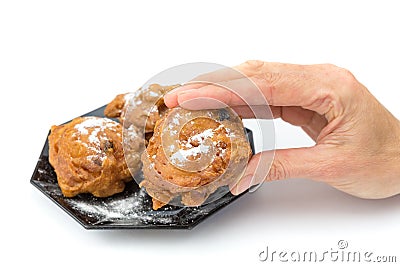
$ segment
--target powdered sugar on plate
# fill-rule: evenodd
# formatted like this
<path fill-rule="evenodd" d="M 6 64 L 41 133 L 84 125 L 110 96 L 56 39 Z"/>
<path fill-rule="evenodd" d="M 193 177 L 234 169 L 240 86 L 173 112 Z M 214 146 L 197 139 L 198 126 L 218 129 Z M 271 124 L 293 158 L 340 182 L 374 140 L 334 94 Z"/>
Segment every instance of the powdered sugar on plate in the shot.
<path fill-rule="evenodd" d="M 172 216 L 168 216 L 168 210 L 161 212 L 156 212 L 150 209 L 145 209 L 151 203 L 144 189 L 141 189 L 128 196 L 116 197 L 97 201 L 88 203 L 87 201 L 76 198 L 64 199 L 73 209 L 92 218 L 96 218 L 96 224 L 115 222 L 128 221 L 131 223 L 136 220 L 141 223 L 147 223 L 170 224 L 174 222 L 174 218 Z"/>

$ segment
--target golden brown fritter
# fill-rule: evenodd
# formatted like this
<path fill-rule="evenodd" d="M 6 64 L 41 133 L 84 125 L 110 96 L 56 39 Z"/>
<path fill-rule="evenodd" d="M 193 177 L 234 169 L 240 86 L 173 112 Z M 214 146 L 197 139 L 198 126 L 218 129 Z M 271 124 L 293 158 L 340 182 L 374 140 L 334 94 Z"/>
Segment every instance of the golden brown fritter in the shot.
<path fill-rule="evenodd" d="M 240 176 L 243 169 L 237 170 L 234 165 L 246 163 L 251 155 L 250 145 L 244 134 L 244 129 L 241 121 L 224 120 L 219 122 L 209 117 L 209 111 L 190 111 L 179 108 L 175 108 L 166 113 L 155 125 L 154 133 L 150 140 L 145 152 L 142 156 L 144 179 L 140 185 L 146 188 L 149 195 L 153 197 L 153 209 L 158 209 L 175 197 L 180 195 L 182 204 L 189 206 L 197 206 L 202 204 L 210 194 L 220 187 L 229 184 L 234 181 Z M 180 119 L 191 112 L 196 114 L 193 119 L 182 125 Z M 229 164 L 233 164 L 229 170 Z M 175 121 L 176 127 L 172 125 Z"/>
<path fill-rule="evenodd" d="M 104 115 L 110 118 L 119 118 L 123 112 L 126 104 L 132 94 L 130 93 L 126 93 L 124 94 L 120 94 L 115 97 L 106 107 L 104 111 Z"/>
<path fill-rule="evenodd" d="M 154 168 L 162 175 L 163 179 L 168 181 L 176 185 L 184 187 L 197 187 L 211 182 L 220 176 L 225 170 L 229 162 L 231 151 L 231 142 L 226 130 L 217 122 L 208 118 L 201 117 L 193 120 L 194 124 L 185 124 L 178 136 L 178 146 L 182 155 L 176 156 L 180 152 L 172 154 L 168 159 L 162 144 L 160 126 L 163 125 L 164 119 L 159 120 L 156 126 L 156 130 L 147 147 L 147 152 L 149 156 L 154 164 Z M 213 134 L 209 138 L 213 143 L 212 145 L 218 148 L 215 152 L 214 159 L 208 166 L 200 171 L 190 172 L 184 170 L 176 167 L 174 163 L 182 157 L 182 160 L 194 160 L 199 157 L 204 153 L 202 147 L 207 147 L 200 143 L 205 141 L 197 137 L 203 135 L 201 134 L 207 131 Z"/>
<path fill-rule="evenodd" d="M 134 175 L 141 169 L 142 165 L 140 158 L 143 151 L 144 151 L 146 142 L 153 131 L 156 122 L 165 112 L 167 108 L 164 104 L 163 97 L 167 92 L 179 86 L 180 85 L 162 86 L 158 84 L 152 84 L 147 87 L 140 88 L 136 92 L 117 95 L 106 107 L 104 113 L 106 117 L 118 118 L 123 125 L 124 146 L 125 158 L 128 166 L 132 174 Z"/>
<path fill-rule="evenodd" d="M 49 138 L 49 161 L 54 168 L 57 175 L 58 183 L 64 196 L 71 197 L 81 193 L 90 193 L 98 197 L 106 197 L 123 191 L 125 187 L 125 183 L 132 179 L 124 158 L 122 143 L 122 125 L 109 119 L 96 117 L 79 117 L 68 123 L 60 126 L 52 126 Z"/>
<path fill-rule="evenodd" d="M 180 85 L 164 86 L 157 84 L 152 84 L 147 87 L 143 87 L 132 93 L 121 94 L 116 96 L 106 107 L 104 112 L 105 116 L 112 118 L 118 118 L 121 123 L 127 128 L 133 125 L 137 131 L 149 133 L 153 131 L 156 122 L 165 112 L 167 108 L 164 104 L 163 97 L 167 92 L 179 86 Z M 128 108 L 134 112 L 130 112 L 127 108 Z"/>

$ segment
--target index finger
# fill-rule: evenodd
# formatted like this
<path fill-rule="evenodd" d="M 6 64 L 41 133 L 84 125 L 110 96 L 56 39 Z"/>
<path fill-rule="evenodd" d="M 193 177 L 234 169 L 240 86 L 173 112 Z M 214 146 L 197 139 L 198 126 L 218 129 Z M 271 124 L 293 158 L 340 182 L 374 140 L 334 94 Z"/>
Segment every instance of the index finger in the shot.
<path fill-rule="evenodd" d="M 198 89 L 206 85 L 213 84 L 217 85 L 218 84 L 222 85 L 223 82 L 227 82 L 223 85 L 229 87 L 229 81 L 242 81 L 242 87 L 246 87 L 244 85 L 253 85 L 248 83 L 249 81 L 248 77 L 254 76 L 258 74 L 262 74 L 263 71 L 267 70 L 272 73 L 279 73 L 289 71 L 302 71 L 309 66 L 305 65 L 298 65 L 283 63 L 271 63 L 254 60 L 249 60 L 242 64 L 232 67 L 226 67 L 210 72 L 200 74 L 183 85 L 175 89 L 166 96 L 167 106 L 172 107 L 179 105 L 176 95 L 180 94 L 189 90 Z M 225 95 L 225 91 L 220 93 Z M 220 92 L 214 92 L 217 94 Z"/>
<path fill-rule="evenodd" d="M 178 92 L 172 91 L 165 96 L 165 102 L 167 106 L 171 107 L 179 105 L 187 109 L 197 109 L 218 108 L 214 104 L 220 101 L 230 106 L 249 105 L 258 105 L 265 100 L 271 106 L 298 106 L 315 111 L 322 115 L 327 113 L 332 107 L 331 102 L 338 102 L 331 90 L 329 82 L 321 71 L 321 65 L 310 66 L 294 65 L 279 65 L 280 72 L 269 72 L 275 68 L 273 62 L 259 70 L 253 70 L 249 77 L 220 82 L 213 84 L 204 84 L 201 86 L 190 84 L 182 86 Z M 211 98 L 219 100 L 210 104 L 205 101 L 202 103 L 194 101 L 189 101 L 199 98 Z M 265 99 L 259 97 L 248 80 L 255 84 Z"/>

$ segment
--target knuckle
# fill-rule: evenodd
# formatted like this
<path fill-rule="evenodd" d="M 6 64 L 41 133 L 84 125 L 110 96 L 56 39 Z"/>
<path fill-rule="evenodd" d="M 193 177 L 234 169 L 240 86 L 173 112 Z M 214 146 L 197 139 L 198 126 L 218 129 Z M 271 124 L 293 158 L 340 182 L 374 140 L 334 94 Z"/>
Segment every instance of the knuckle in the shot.
<path fill-rule="evenodd" d="M 286 169 L 282 163 L 282 162 L 275 160 L 274 160 L 270 168 L 270 170 L 267 176 L 267 180 L 272 181 L 282 180 L 288 177 L 288 174 Z"/>
<path fill-rule="evenodd" d="M 339 68 L 337 72 L 337 75 L 339 80 L 342 84 L 348 88 L 352 88 L 356 87 L 357 82 L 358 83 L 354 75 L 348 70 L 343 68 Z"/>
<path fill-rule="evenodd" d="M 264 61 L 258 60 L 248 60 L 243 64 L 256 68 L 262 67 L 264 65 Z"/>
<path fill-rule="evenodd" d="M 323 66 L 326 72 L 330 74 L 330 75 L 334 75 L 335 79 L 343 85 L 343 86 L 352 88 L 353 87 L 358 83 L 355 77 L 352 72 L 347 69 L 331 64 L 324 64 Z"/>
<path fill-rule="evenodd" d="M 265 63 L 263 61 L 259 60 L 247 60 L 247 61 L 243 63 L 244 68 L 250 70 L 254 73 L 258 73 L 262 71 L 263 68 Z"/>
<path fill-rule="evenodd" d="M 322 68 L 328 71 L 332 71 L 339 68 L 338 66 L 330 63 L 324 63 L 326 64 L 321 64 Z"/>
<path fill-rule="evenodd" d="M 342 100 L 335 103 L 340 103 L 344 101 L 350 101 L 359 96 L 359 92 L 363 87 L 357 80 L 353 74 L 348 69 L 342 68 L 332 64 L 324 64 L 323 69 L 327 78 L 327 81 L 331 84 L 328 84 L 326 92 L 324 92 L 326 95 L 326 99 L 332 98 L 338 100 Z"/>
<path fill-rule="evenodd" d="M 266 72 L 262 74 L 262 80 L 267 84 L 271 85 L 275 84 L 280 80 L 281 80 L 282 75 L 281 73 L 271 72 Z"/>
<path fill-rule="evenodd" d="M 269 105 L 274 105 L 274 90 L 275 86 L 281 79 L 281 74 L 279 73 L 267 72 L 266 73 L 262 73 L 251 77 L 251 79 L 258 87 L 261 92 L 264 96 L 266 100 Z"/>

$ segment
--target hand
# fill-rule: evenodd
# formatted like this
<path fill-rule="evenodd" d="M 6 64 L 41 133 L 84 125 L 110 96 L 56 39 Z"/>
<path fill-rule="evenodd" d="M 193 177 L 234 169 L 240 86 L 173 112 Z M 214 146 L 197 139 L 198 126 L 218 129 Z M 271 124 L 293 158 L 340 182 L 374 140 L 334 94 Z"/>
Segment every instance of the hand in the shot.
<path fill-rule="evenodd" d="M 252 157 L 241 180 L 231 188 L 232 193 L 239 194 L 252 185 L 266 181 L 300 177 L 324 182 L 342 191 L 358 197 L 375 199 L 389 197 L 400 193 L 400 122 L 375 99 L 373 95 L 347 70 L 331 65 L 296 65 L 255 61 L 249 61 L 234 68 L 249 78 L 257 85 L 268 102 L 274 117 L 300 127 L 317 143 L 312 147 L 284 149 L 277 150 L 269 172 L 256 171 L 259 161 L 263 152 L 257 154 Z M 211 97 L 232 107 L 240 115 L 245 118 L 251 116 L 249 105 L 259 108 L 259 102 L 256 98 L 245 103 L 235 93 L 216 85 L 187 84 L 170 92 L 165 97 L 165 104 L 171 108 L 179 105 L 187 109 L 197 109 L 218 108 L 214 102 L 198 101 L 188 101 L 204 97 Z M 223 70 L 207 74 L 203 77 L 235 90 L 239 93 L 246 93 L 245 83 L 235 77 L 226 77 Z"/>

